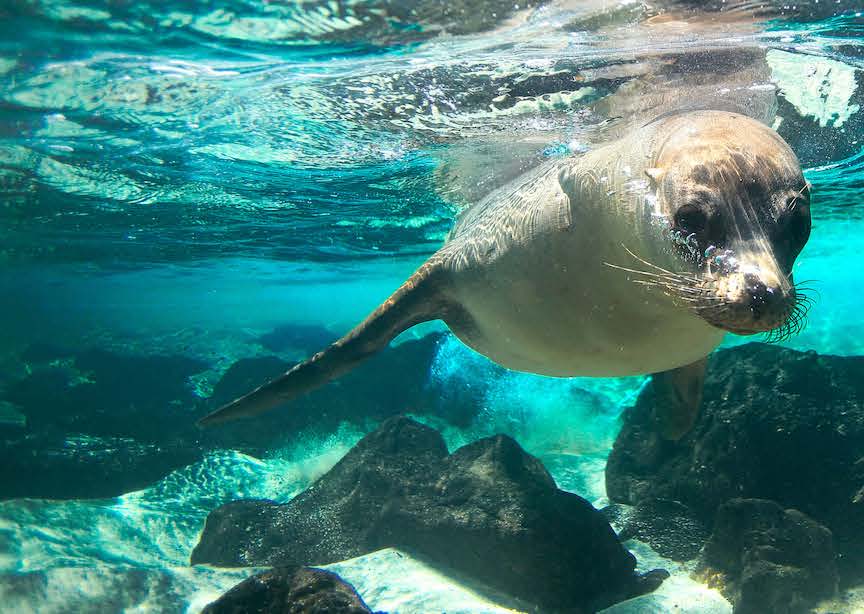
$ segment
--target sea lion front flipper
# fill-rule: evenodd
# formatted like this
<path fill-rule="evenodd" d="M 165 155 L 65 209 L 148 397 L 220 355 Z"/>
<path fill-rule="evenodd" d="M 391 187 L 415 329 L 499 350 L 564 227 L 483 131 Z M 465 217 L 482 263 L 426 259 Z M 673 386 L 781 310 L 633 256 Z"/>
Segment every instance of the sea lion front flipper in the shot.
<path fill-rule="evenodd" d="M 205 416 L 197 422 L 199 426 L 210 426 L 239 418 L 253 416 L 274 408 L 321 386 L 350 370 L 364 360 L 383 348 L 400 333 L 410 327 L 421 322 L 442 318 L 445 312 L 443 301 L 438 299 L 442 271 L 434 256 L 422 266 L 360 324 L 327 348 L 293 367 L 283 375 Z"/>
<path fill-rule="evenodd" d="M 707 357 L 693 363 L 671 370 L 653 374 L 652 379 L 655 396 L 655 419 L 661 436 L 669 440 L 678 440 L 690 431 L 696 420 L 702 400 L 707 361 Z"/>

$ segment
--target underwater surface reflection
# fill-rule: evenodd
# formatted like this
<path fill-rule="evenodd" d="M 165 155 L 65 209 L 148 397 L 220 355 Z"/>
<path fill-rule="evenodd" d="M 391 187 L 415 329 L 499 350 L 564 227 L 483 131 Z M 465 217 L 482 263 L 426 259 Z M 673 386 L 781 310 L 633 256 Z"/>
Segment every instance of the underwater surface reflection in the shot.
<path fill-rule="evenodd" d="M 580 602 L 585 611 L 631 612 L 864 611 L 864 471 L 860 452 L 864 437 L 864 322 L 860 316 L 864 225 L 864 12 L 851 0 L 708 2 L 429 0 L 142 2 L 0 0 L 0 486 L 0 612 L 198 611 L 248 576 L 283 562 L 321 565 L 350 582 L 373 612 L 581 611 L 550 589 L 538 605 L 505 574 L 545 581 L 579 565 L 566 558 L 575 521 L 555 524 L 544 514 L 574 506 L 573 492 L 601 511 L 584 522 L 611 526 L 625 545 L 590 543 L 611 560 L 594 584 L 631 560 L 641 584 Z M 644 377 L 555 379 L 504 369 L 464 346 L 439 322 L 413 327 L 357 371 L 262 418 L 201 431 L 194 421 L 327 346 L 361 320 L 440 247 L 461 212 L 527 172 L 586 155 L 669 110 L 708 108 L 743 112 L 774 128 L 796 153 L 811 191 L 812 233 L 792 272 L 814 298 L 803 331 L 778 343 L 728 334 L 710 360 L 702 412 L 692 432 L 679 442 L 660 441 L 652 429 L 653 394 Z M 352 518 L 362 510 L 400 508 L 357 538 L 354 525 L 307 521 L 329 505 Z M 505 530 L 438 536 L 448 522 L 483 516 L 531 536 L 508 543 Z M 255 524 L 271 507 L 238 513 L 239 499 L 283 503 L 281 532 Z M 281 541 L 289 527 L 301 537 L 330 527 L 302 556 Z M 348 482 L 363 506 L 331 500 L 304 508 L 314 492 L 344 492 Z M 431 520 L 422 514 L 436 495 L 429 478 L 453 496 Z M 457 552 L 464 543 L 496 553 L 467 563 Z M 220 514 L 248 529 L 249 541 L 216 524 Z M 405 494 L 398 506 L 375 498 L 389 488 Z M 390 458 L 384 441 L 418 456 Z"/>

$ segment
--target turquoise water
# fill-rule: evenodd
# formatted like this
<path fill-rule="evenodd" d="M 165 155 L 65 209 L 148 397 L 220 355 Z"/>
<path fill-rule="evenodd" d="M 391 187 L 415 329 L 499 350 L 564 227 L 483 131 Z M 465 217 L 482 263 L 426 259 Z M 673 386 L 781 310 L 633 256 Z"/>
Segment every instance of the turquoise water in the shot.
<path fill-rule="evenodd" d="M 88 606 L 93 611 L 195 611 L 250 572 L 190 568 L 187 560 L 208 511 L 240 496 L 289 500 L 331 465 L 381 417 L 364 413 L 327 421 L 307 420 L 299 432 L 286 432 L 260 446 L 195 440 L 188 429 L 228 368 L 241 359 L 274 355 L 293 362 L 347 329 L 377 305 L 441 244 L 456 215 L 501 179 L 548 158 L 592 149 L 620 118 L 603 115 L 603 100 L 655 66 L 662 54 L 700 53 L 708 59 L 744 45 L 764 52 L 768 71 L 738 85 L 775 96 L 775 127 L 795 150 L 813 187 L 813 236 L 796 264 L 795 278 L 811 280 L 819 292 L 806 329 L 784 345 L 838 355 L 864 355 L 860 260 L 864 229 L 864 19 L 856 2 L 777 3 L 750 14 L 753 3 L 717 13 L 673 2 L 650 7 L 637 2 L 600 3 L 416 2 L 97 2 L 0 0 L 0 427 L 4 446 L 43 435 L 67 451 L 83 445 L 175 444 L 195 447 L 195 461 L 106 498 L 3 495 L 0 507 L 0 610 L 55 612 Z M 471 391 L 472 411 L 464 420 L 422 411 L 417 416 L 443 429 L 451 448 L 489 433 L 508 432 L 545 461 L 561 487 L 604 504 L 603 465 L 618 428 L 617 416 L 643 386 L 644 378 L 559 380 L 503 371 L 447 336 L 438 343 L 423 378 L 434 390 Z M 420 565 L 404 584 L 379 580 L 394 564 L 385 554 L 339 568 L 375 607 L 392 611 L 496 611 L 492 605 Z M 96 409 L 65 402 L 126 359 L 157 357 L 147 382 L 177 364 L 177 391 L 152 399 L 112 396 Z M 124 411 L 162 402 L 158 424 L 166 439 L 124 424 Z M 397 341 L 400 347 L 444 330 L 435 323 L 407 331 Z M 296 328 L 279 348 L 268 347 L 263 336 L 287 324 Z M 389 399 L 392 411 L 413 410 L 415 398 Z M 96 349 L 109 358 L 85 366 L 84 353 Z M 726 608 L 708 597 L 693 612 Z"/>

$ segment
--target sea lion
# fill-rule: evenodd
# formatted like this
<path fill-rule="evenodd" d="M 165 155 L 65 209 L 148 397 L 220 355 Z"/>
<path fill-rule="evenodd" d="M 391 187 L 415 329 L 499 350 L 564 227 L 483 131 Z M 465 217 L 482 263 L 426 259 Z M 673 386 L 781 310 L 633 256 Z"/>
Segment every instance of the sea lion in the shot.
<path fill-rule="evenodd" d="M 365 320 L 338 341 L 280 377 L 204 417 L 199 424 L 210 425 L 270 410 L 339 376 L 382 348 L 399 333 L 420 322 L 440 319 L 467 345 L 507 368 L 552 376 L 619 376 L 654 373 L 655 390 L 665 398 L 657 426 L 664 436 L 675 439 L 690 429 L 700 402 L 706 355 L 719 344 L 726 330 L 745 335 L 769 331 L 780 337 L 798 328 L 808 302 L 793 282 L 791 268 L 810 233 L 809 189 L 794 153 L 775 131 L 752 118 L 729 111 L 675 111 L 653 120 L 610 143 L 582 155 L 550 160 L 492 193 L 460 217 L 445 244 Z"/>

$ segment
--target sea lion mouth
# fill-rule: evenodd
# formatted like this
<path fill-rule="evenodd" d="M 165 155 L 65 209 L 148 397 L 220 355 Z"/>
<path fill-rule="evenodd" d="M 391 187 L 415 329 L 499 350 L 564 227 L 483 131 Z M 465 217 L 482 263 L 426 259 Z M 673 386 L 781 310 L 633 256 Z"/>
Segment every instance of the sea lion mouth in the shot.
<path fill-rule="evenodd" d="M 648 269 L 629 268 L 607 263 L 611 267 L 637 275 L 632 281 L 637 284 L 658 289 L 712 326 L 740 335 L 766 334 L 765 342 L 780 342 L 798 334 L 805 328 L 808 313 L 813 301 L 809 294 L 810 289 L 802 283 L 794 284 L 790 276 L 775 278 L 773 283 L 766 284 L 760 276 L 750 270 L 738 266 L 712 269 L 706 262 L 695 272 L 679 272 L 671 271 L 641 258 L 625 247 L 626 252 Z"/>
<path fill-rule="evenodd" d="M 766 342 L 776 342 L 786 340 L 801 332 L 806 325 L 808 311 L 811 304 L 810 298 L 803 292 L 794 287 L 783 296 L 772 302 L 764 300 L 759 294 L 744 293 L 734 300 L 730 300 L 717 291 L 717 280 L 709 279 L 706 282 L 706 294 L 716 299 L 694 306 L 693 311 L 709 324 L 716 327 L 738 335 L 747 336 L 764 333 Z"/>
<path fill-rule="evenodd" d="M 705 252 L 703 261 L 699 263 L 702 269 L 697 286 L 710 298 L 697 306 L 696 310 L 699 316 L 713 326 L 741 335 L 767 334 L 765 340 L 771 342 L 785 340 L 801 332 L 806 325 L 808 312 L 812 302 L 803 284 L 795 284 L 790 274 L 782 273 L 771 253 L 744 253 L 740 259 L 730 250 L 724 250 L 720 255 L 710 249 Z"/>

